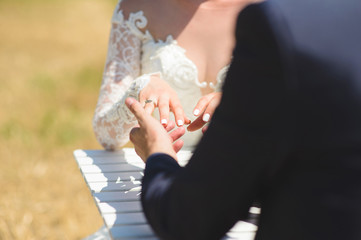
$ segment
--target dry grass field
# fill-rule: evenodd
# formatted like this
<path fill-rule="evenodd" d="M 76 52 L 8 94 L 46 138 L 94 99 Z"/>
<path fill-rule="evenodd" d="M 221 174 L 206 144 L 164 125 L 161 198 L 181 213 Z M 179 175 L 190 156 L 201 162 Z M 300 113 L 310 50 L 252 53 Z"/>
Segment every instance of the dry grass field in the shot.
<path fill-rule="evenodd" d="M 73 158 L 72 151 L 77 148 L 100 148 L 93 135 L 91 121 L 97 98 L 106 52 L 111 16 L 117 0 L 0 0 L 0 184 L 1 188 L 0 201 L 0 239 L 80 239 L 94 232 L 102 225 L 102 221 Z"/>

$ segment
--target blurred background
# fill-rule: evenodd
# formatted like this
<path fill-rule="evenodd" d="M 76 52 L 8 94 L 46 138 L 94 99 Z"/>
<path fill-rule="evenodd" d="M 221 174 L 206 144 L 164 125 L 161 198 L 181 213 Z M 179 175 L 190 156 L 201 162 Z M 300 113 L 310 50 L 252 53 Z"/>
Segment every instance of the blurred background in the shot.
<path fill-rule="evenodd" d="M 0 0 L 0 189 L 0 239 L 80 239 L 96 231 L 102 224 L 102 220 L 98 212 L 72 155 L 73 150 L 80 148 L 85 149 L 101 149 L 92 132 L 91 121 L 98 95 L 106 55 L 111 16 L 118 0 Z"/>

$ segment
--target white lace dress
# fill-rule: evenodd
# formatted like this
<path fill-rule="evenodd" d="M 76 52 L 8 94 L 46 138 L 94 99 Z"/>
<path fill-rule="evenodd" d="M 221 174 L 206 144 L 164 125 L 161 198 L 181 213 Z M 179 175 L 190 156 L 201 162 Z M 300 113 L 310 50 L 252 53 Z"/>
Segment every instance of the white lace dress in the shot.
<path fill-rule="evenodd" d="M 186 115 L 192 120 L 194 118 L 192 112 L 197 102 L 202 95 L 201 88 L 208 87 L 206 82 L 200 83 L 198 80 L 198 71 L 196 65 L 187 57 L 183 48 L 178 45 L 176 40 L 170 35 L 164 41 L 154 39 L 152 35 L 147 29 L 147 20 L 142 11 L 130 13 L 128 19 L 125 19 L 121 8 L 121 0 L 120 0 L 113 14 L 108 54 L 98 102 L 93 120 L 93 126 L 96 137 L 105 149 L 116 149 L 122 146 L 128 142 L 130 129 L 135 126 L 136 122 L 135 118 L 127 108 L 124 103 L 126 97 L 131 96 L 138 99 L 139 92 L 149 81 L 150 75 L 155 74 L 159 74 L 177 93 Z M 192 133 L 187 132 L 182 138 L 186 147 L 192 147 L 197 143 L 201 135 L 200 130 Z M 228 67 L 227 65 L 218 73 L 216 87 L 211 82 L 210 86 L 217 91 L 221 88 L 222 83 Z M 158 115 L 156 110 L 154 115 Z"/>

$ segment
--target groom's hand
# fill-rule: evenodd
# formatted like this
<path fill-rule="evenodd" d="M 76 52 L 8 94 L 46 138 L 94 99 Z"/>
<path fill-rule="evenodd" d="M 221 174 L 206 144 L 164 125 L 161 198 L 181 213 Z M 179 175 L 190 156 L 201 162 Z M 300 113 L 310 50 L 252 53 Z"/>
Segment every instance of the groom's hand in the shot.
<path fill-rule="evenodd" d="M 125 102 L 127 106 L 135 116 L 138 120 L 139 126 L 132 129 L 130 133 L 130 139 L 134 146 L 136 152 L 145 162 L 149 156 L 154 153 L 165 153 L 171 156 L 176 160 L 176 153 L 180 150 L 183 145 L 183 140 L 178 140 L 185 132 L 184 127 L 179 127 L 169 134 L 166 132 L 170 130 L 168 126 L 166 130 L 158 121 L 145 111 L 139 102 L 132 98 L 127 98 Z"/>

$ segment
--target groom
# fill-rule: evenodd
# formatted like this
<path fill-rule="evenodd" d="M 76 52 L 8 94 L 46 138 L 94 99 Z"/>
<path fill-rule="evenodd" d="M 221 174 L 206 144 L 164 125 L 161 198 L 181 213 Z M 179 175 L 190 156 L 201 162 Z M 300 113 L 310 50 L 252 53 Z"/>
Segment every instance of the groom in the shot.
<path fill-rule="evenodd" d="M 138 119 L 140 127 L 132 131 L 131 138 L 137 151 L 146 162 L 142 193 L 142 203 L 147 219 L 157 234 L 163 239 L 220 239 L 238 220 L 246 218 L 251 204 L 256 200 L 262 204 L 262 210 L 256 239 L 293 240 L 331 240 L 335 239 L 361 240 L 361 12 L 361 2 L 357 0 L 270 0 L 267 2 L 250 6 L 239 15 L 236 34 L 237 42 L 232 63 L 223 90 L 223 98 L 213 117 L 211 124 L 186 167 L 180 167 L 175 159 L 181 143 L 171 143 L 182 134 L 182 127 L 171 134 L 171 139 L 158 122 L 146 113 L 135 99 L 127 99 L 127 104 Z"/>

